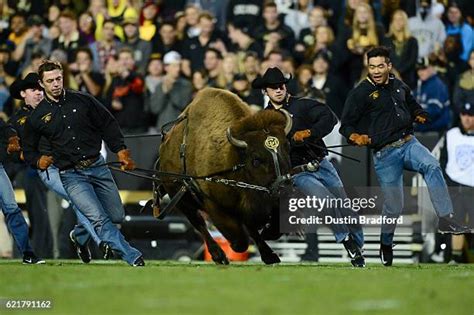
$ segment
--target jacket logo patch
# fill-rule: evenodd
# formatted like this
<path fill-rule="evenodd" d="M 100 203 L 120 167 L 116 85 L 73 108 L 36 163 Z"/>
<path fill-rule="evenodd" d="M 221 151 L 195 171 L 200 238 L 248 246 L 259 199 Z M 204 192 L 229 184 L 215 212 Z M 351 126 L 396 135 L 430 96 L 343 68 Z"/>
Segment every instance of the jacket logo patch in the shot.
<path fill-rule="evenodd" d="M 377 90 L 373 92 L 368 96 L 370 97 L 374 100 L 376 100 L 380 95 L 378 90 Z"/>
<path fill-rule="evenodd" d="M 52 118 L 52 114 L 50 113 L 47 114 L 42 117 L 41 116 L 41 120 L 45 123 L 49 123 L 50 122 Z"/>
<path fill-rule="evenodd" d="M 24 125 L 27 119 L 27 116 L 24 116 L 22 117 L 17 120 L 17 122 L 20 126 Z"/>

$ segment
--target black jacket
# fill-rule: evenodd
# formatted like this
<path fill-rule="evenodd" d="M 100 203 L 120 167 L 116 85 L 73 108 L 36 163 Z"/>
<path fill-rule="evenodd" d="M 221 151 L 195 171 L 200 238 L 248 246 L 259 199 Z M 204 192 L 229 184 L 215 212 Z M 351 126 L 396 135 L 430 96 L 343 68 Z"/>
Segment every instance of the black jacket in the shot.
<path fill-rule="evenodd" d="M 17 133 L 1 119 L 0 120 L 0 163 L 2 163 L 6 160 L 7 156 L 7 152 L 6 151 L 8 143 L 8 139 L 13 136 Z"/>
<path fill-rule="evenodd" d="M 100 153 L 102 138 L 106 143 L 110 150 L 115 153 L 122 149 L 126 148 L 122 133 L 117 122 L 108 110 L 91 95 L 69 90 L 65 90 L 57 103 L 46 97 L 32 113 L 26 123 L 23 141 L 25 160 L 35 168 L 41 155 L 38 146 L 42 136 L 48 139 L 52 144 L 54 164 L 61 170 L 72 167 L 82 160 L 97 157 Z"/>
<path fill-rule="evenodd" d="M 9 122 L 10 126 L 15 130 L 20 138 L 20 143 L 23 149 L 22 139 L 24 138 L 24 131 L 27 119 L 30 116 L 34 109 L 30 106 L 24 104 L 10 117 Z M 44 137 L 42 136 L 38 147 L 39 151 L 42 155 L 51 155 L 52 150 L 50 142 Z M 19 162 L 19 154 L 17 160 Z"/>
<path fill-rule="evenodd" d="M 315 100 L 308 98 L 297 98 L 290 96 L 287 101 L 282 107 L 291 114 L 293 121 L 292 129 L 288 135 L 291 145 L 290 152 L 291 162 L 294 167 L 317 159 L 323 159 L 327 154 L 326 146 L 322 138 L 331 132 L 338 120 L 327 106 Z M 296 143 L 291 139 L 296 131 L 306 130 L 307 129 L 311 130 L 311 136 L 302 143 Z M 265 109 L 275 109 L 270 102 Z"/>
<path fill-rule="evenodd" d="M 412 124 L 414 119 L 418 114 L 427 114 L 416 101 L 412 95 L 408 86 L 400 80 L 396 79 L 393 75 L 390 75 L 389 82 L 383 85 L 377 85 L 368 78 L 362 81 L 355 88 L 351 90 L 346 100 L 342 117 L 340 133 L 348 139 L 352 133 L 367 134 L 371 139 L 371 143 L 370 147 L 379 150 L 385 145 L 398 140 L 406 135 L 414 133 Z"/>

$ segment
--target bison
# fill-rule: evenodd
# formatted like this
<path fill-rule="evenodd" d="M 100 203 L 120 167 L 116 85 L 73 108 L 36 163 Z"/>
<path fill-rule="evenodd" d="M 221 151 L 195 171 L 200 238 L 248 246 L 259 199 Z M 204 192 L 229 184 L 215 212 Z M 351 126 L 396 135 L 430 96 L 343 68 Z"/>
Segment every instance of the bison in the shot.
<path fill-rule="evenodd" d="M 234 94 L 221 89 L 208 88 L 201 90 L 180 116 L 179 122 L 166 134 L 160 147 L 160 158 L 159 171 L 164 172 L 185 174 L 199 177 L 224 171 L 220 177 L 270 188 L 279 179 L 289 172 L 290 165 L 289 154 L 289 144 L 286 136 L 291 128 L 291 118 L 287 112 L 270 110 L 253 114 L 248 105 L 241 100 Z M 254 240 L 265 264 L 279 263 L 280 259 L 266 243 L 258 231 L 269 222 L 272 211 L 278 208 L 278 195 L 267 192 L 225 185 L 209 181 L 197 180 L 195 191 L 198 198 L 189 190 L 176 206 L 203 237 L 214 262 L 218 264 L 229 264 L 228 259 L 223 251 L 208 232 L 205 221 L 199 210 L 204 211 L 218 229 L 229 242 L 234 251 L 243 252 L 247 250 L 250 236 Z M 171 177 L 162 177 L 163 189 L 173 198 L 183 186 L 181 181 Z M 240 168 L 232 168 L 240 164 Z"/>

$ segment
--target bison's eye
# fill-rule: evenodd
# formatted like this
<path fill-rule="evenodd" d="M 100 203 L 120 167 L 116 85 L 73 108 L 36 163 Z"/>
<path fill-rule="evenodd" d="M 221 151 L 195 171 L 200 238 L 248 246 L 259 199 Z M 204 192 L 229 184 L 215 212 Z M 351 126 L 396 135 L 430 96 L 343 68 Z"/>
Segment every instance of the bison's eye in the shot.
<path fill-rule="evenodd" d="M 262 161 L 260 159 L 256 158 L 255 157 L 252 161 L 252 166 L 255 167 L 259 167 L 261 165 Z"/>

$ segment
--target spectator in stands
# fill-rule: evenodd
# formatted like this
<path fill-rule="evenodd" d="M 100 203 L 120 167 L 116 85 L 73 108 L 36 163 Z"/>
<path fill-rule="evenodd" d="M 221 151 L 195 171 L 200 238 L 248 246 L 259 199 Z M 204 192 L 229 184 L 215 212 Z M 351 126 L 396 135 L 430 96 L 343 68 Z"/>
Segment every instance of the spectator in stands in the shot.
<path fill-rule="evenodd" d="M 262 45 L 251 36 L 250 29 L 245 26 L 240 26 L 235 24 L 229 23 L 227 28 L 229 38 L 233 44 L 235 44 L 231 51 L 238 55 L 239 62 L 243 60 L 245 55 L 249 52 L 252 52 L 256 54 L 259 59 L 263 58 L 263 49 Z"/>
<path fill-rule="evenodd" d="M 265 60 L 266 64 L 266 68 L 264 70 L 262 66 L 261 69 L 262 75 L 267 69 L 268 68 L 273 67 L 277 67 L 280 69 L 282 68 L 284 56 L 283 58 L 283 52 L 279 50 L 273 50 L 266 56 Z"/>
<path fill-rule="evenodd" d="M 200 31 L 198 36 L 190 38 L 183 43 L 182 52 L 183 56 L 182 69 L 184 76 L 190 77 L 192 72 L 204 67 L 204 61 L 205 53 L 208 48 L 214 48 L 218 50 L 223 54 L 226 54 L 226 49 L 221 37 L 221 35 L 219 31 L 215 29 L 215 18 L 208 12 L 203 12 L 199 15 L 198 24 Z"/>
<path fill-rule="evenodd" d="M 187 4 L 184 10 L 184 15 L 186 23 L 185 38 L 188 39 L 198 36 L 200 32 L 199 19 L 201 12 L 200 8 L 197 6 L 193 4 Z"/>
<path fill-rule="evenodd" d="M 53 26 L 57 26 L 59 23 L 59 19 L 61 12 L 61 11 L 58 5 L 54 4 L 53 4 L 48 8 L 47 21 L 46 25 L 51 28 Z M 49 30 L 48 32 L 49 38 L 52 38 Z"/>
<path fill-rule="evenodd" d="M 103 19 L 107 14 L 107 5 L 105 1 L 101 0 L 90 0 L 89 3 L 89 7 L 88 5 L 87 12 L 93 17 L 94 21 L 94 25 L 95 25 L 100 16 Z M 95 38 L 98 39 L 97 35 L 101 32 L 98 32 L 98 28 L 96 26 L 94 30 L 95 34 Z"/>
<path fill-rule="evenodd" d="M 24 77 L 29 73 L 32 72 L 37 72 L 39 67 L 39 66 L 43 60 L 47 58 L 47 56 L 40 51 L 36 52 L 31 55 L 31 59 L 29 63 L 24 65 L 21 76 Z"/>
<path fill-rule="evenodd" d="M 232 53 L 227 53 L 223 58 L 222 63 L 221 70 L 218 75 L 216 83 L 218 87 L 228 90 L 231 90 L 235 74 L 238 72 L 238 63 L 237 56 Z"/>
<path fill-rule="evenodd" d="M 134 19 L 138 21 L 139 15 L 137 9 L 132 6 L 132 2 L 127 0 L 108 0 L 107 5 L 107 11 L 104 16 L 98 15 L 96 18 L 97 29 L 99 34 L 96 33 L 97 39 L 101 38 L 102 22 L 106 19 L 112 19 L 115 23 L 115 35 L 123 42 L 126 38 L 124 28 L 123 28 L 125 20 L 132 20 Z"/>
<path fill-rule="evenodd" d="M 474 50 L 472 50 L 469 55 L 468 63 L 469 65 L 469 69 L 463 73 L 461 75 L 458 80 L 454 89 L 453 102 L 453 109 L 456 116 L 460 113 L 461 109 L 465 107 L 466 104 L 470 104 L 474 106 Z"/>
<path fill-rule="evenodd" d="M 391 56 L 390 58 L 393 66 L 399 73 L 403 81 L 411 88 L 415 88 L 417 79 L 416 74 L 415 65 L 418 58 L 418 43 L 416 38 L 412 37 L 408 28 L 408 18 L 406 13 L 401 10 L 396 10 L 393 15 L 390 24 L 388 33 L 383 42 L 383 44 L 391 49 Z"/>
<path fill-rule="evenodd" d="M 70 65 L 70 69 L 78 85 L 78 90 L 84 92 L 88 93 L 101 100 L 103 90 L 105 83 L 105 79 L 103 74 L 99 72 L 94 70 L 93 65 L 93 57 L 92 53 L 90 49 L 86 47 L 82 47 L 76 51 L 76 55 L 75 62 Z"/>
<path fill-rule="evenodd" d="M 150 105 L 152 95 L 154 94 L 159 83 L 163 80 L 164 72 L 164 68 L 162 60 L 160 54 L 152 54 L 147 68 L 147 74 L 145 77 L 145 105 L 144 109 L 147 114 L 148 122 L 146 123 L 149 127 L 154 129 L 155 123 L 157 117 L 151 112 Z M 159 131 L 154 130 L 155 133 Z"/>
<path fill-rule="evenodd" d="M 156 19 L 158 14 L 158 9 L 159 11 L 158 5 L 154 2 L 149 0 L 144 3 L 140 13 L 140 19 L 139 36 L 141 40 L 150 41 L 154 37 L 157 32 L 157 27 L 156 23 L 157 23 Z"/>
<path fill-rule="evenodd" d="M 89 45 L 94 42 L 95 42 L 95 29 L 96 29 L 93 15 L 89 12 L 87 11 L 82 13 L 79 17 L 79 22 L 78 20 L 79 27 L 79 31 L 82 37 L 84 37 Z"/>
<path fill-rule="evenodd" d="M 353 24 L 356 8 L 359 4 L 364 3 L 368 3 L 368 1 L 366 0 L 347 0 L 344 6 L 345 10 L 344 15 L 341 15 L 341 18 L 337 27 L 338 31 L 343 31 L 347 28 L 351 28 Z"/>
<path fill-rule="evenodd" d="M 294 96 L 299 98 L 302 97 L 308 97 L 309 95 L 312 83 L 313 71 L 311 65 L 306 64 L 300 65 L 296 71 L 297 87 L 297 94 Z"/>
<path fill-rule="evenodd" d="M 299 35 L 297 45 L 296 43 L 294 51 L 303 55 L 307 48 L 312 46 L 315 44 L 316 36 L 316 31 L 319 26 L 324 26 L 328 25 L 326 17 L 326 13 L 324 9 L 319 6 L 315 6 L 317 7 L 312 8 L 309 14 L 309 26 L 301 30 Z"/>
<path fill-rule="evenodd" d="M 14 65 L 11 60 L 11 47 L 5 44 L 1 45 L 0 46 L 0 84 L 3 84 L 7 86 L 10 86 L 15 80 L 16 69 Z"/>
<path fill-rule="evenodd" d="M 449 35 L 459 35 L 462 43 L 462 51 L 460 55 L 462 60 L 467 61 L 469 57 L 469 54 L 472 48 L 474 48 L 474 32 L 473 28 L 469 24 L 464 21 L 463 15 L 461 9 L 456 2 L 452 1 L 448 7 L 447 11 L 446 34 Z"/>
<path fill-rule="evenodd" d="M 281 69 L 284 73 L 289 74 L 293 77 L 295 76 L 296 69 L 296 65 L 294 60 L 292 56 L 290 55 L 285 55 L 284 54 L 282 63 L 282 67 Z"/>
<path fill-rule="evenodd" d="M 264 102 L 263 95 L 260 90 L 252 89 L 250 83 L 245 75 L 246 74 L 238 73 L 234 75 L 231 91 L 236 94 L 245 102 L 250 106 L 252 110 L 257 111 L 261 109 Z"/>
<path fill-rule="evenodd" d="M 448 89 L 445 83 L 441 80 L 427 57 L 418 59 L 416 66 L 418 77 L 417 89 L 413 92 L 416 100 L 427 113 L 429 118 L 428 122 L 416 126 L 415 130 L 423 132 L 432 131 L 442 132 L 448 129 L 451 119 L 450 110 L 449 105 L 450 105 Z"/>
<path fill-rule="evenodd" d="M 40 16 L 35 15 L 28 17 L 27 22 L 29 29 L 26 35 L 26 40 L 20 44 L 16 46 L 15 50 L 12 56 L 15 61 L 22 61 L 21 70 L 30 65 L 33 53 L 37 53 L 39 52 L 46 56 L 49 56 L 52 46 L 52 40 L 48 38 L 43 35 L 43 20 Z"/>
<path fill-rule="evenodd" d="M 106 103 L 110 108 L 111 113 L 114 115 L 124 133 L 139 133 L 146 132 L 148 128 L 146 115 L 144 107 L 145 89 L 145 85 L 143 77 L 136 71 L 135 61 L 133 57 L 135 53 L 130 49 L 125 47 L 120 50 L 118 57 L 118 73 L 112 80 L 111 84 L 107 92 Z"/>
<path fill-rule="evenodd" d="M 226 20 L 227 8 L 229 0 L 212 1 L 204 0 L 186 0 L 187 4 L 194 4 L 198 6 L 201 10 L 210 12 L 216 19 L 216 25 L 219 30 L 225 31 L 226 25 Z"/>
<path fill-rule="evenodd" d="M 162 60 L 159 54 L 152 54 L 147 68 L 147 74 L 145 78 L 146 89 L 150 95 L 154 93 L 158 84 L 162 81 L 164 73 L 164 69 Z"/>
<path fill-rule="evenodd" d="M 180 11 L 176 13 L 174 18 L 174 22 L 176 33 L 177 40 L 181 42 L 182 41 L 186 39 L 187 39 L 186 32 L 186 30 L 187 24 L 185 15 L 183 11 Z"/>
<path fill-rule="evenodd" d="M 133 58 L 137 67 L 136 71 L 143 76 L 146 72 L 146 67 L 148 63 L 151 53 L 152 48 L 150 42 L 143 40 L 139 38 L 138 23 L 138 19 L 134 18 L 124 19 L 123 25 L 125 37 L 123 44 L 124 47 L 130 48 L 133 52 Z"/>
<path fill-rule="evenodd" d="M 22 44 L 26 41 L 28 32 L 28 26 L 26 22 L 26 18 L 24 14 L 19 12 L 17 12 L 12 15 L 10 19 L 10 33 L 8 36 L 8 41 L 12 43 L 14 47 L 18 45 Z"/>
<path fill-rule="evenodd" d="M 168 122 L 175 120 L 182 111 L 187 106 L 191 99 L 192 93 L 192 86 L 190 82 L 180 76 L 181 62 L 181 57 L 178 52 L 170 51 L 164 57 L 163 62 L 165 66 L 165 75 L 162 81 L 158 85 L 155 92 L 151 98 L 150 107 L 152 114 L 157 115 L 156 128 L 159 130 Z"/>
<path fill-rule="evenodd" d="M 334 34 L 333 30 L 328 26 L 319 26 L 315 31 L 315 36 L 313 45 L 309 46 L 306 50 L 304 56 L 302 56 L 305 63 L 311 63 L 314 59 L 314 58 L 318 53 L 323 52 L 330 54 L 332 56 L 331 60 L 333 63 L 333 69 L 336 70 L 336 67 L 339 66 L 342 61 L 341 58 L 342 58 L 339 47 L 336 46 Z"/>
<path fill-rule="evenodd" d="M 440 78 L 445 82 L 448 87 L 449 95 L 453 95 L 454 87 L 460 74 L 464 72 L 468 67 L 467 63 L 461 59 L 462 43 L 461 44 L 460 34 L 456 34 L 447 36 L 442 48 L 437 54 L 432 54 L 428 57 L 435 67 Z"/>
<path fill-rule="evenodd" d="M 201 90 L 207 87 L 208 85 L 208 76 L 207 72 L 203 69 L 194 72 L 192 76 L 193 97 Z"/>
<path fill-rule="evenodd" d="M 236 26 L 242 27 L 246 27 L 252 35 L 257 27 L 262 24 L 262 14 L 263 0 L 230 0 L 227 9 L 227 17 L 226 22 Z"/>
<path fill-rule="evenodd" d="M 364 55 L 369 49 L 378 45 L 382 42 L 385 32 L 381 24 L 376 23 L 372 9 L 368 3 L 361 3 L 355 7 L 355 10 L 351 28 L 347 30 L 346 34 L 341 36 L 347 36 L 345 41 L 346 49 L 348 52 L 348 58 L 346 66 L 349 70 L 346 78 L 349 86 L 353 86 L 359 79 L 364 68 Z"/>
<path fill-rule="evenodd" d="M 69 11 L 62 11 L 59 17 L 59 24 L 60 34 L 59 38 L 53 40 L 52 46 L 52 50 L 60 49 L 66 52 L 67 56 L 67 63 L 73 63 L 75 56 L 75 51 L 80 47 L 87 45 L 87 41 L 79 32 L 77 28 L 77 20 L 76 16 L 73 12 Z"/>
<path fill-rule="evenodd" d="M 344 81 L 340 79 L 337 75 L 330 71 L 331 65 L 331 56 L 328 52 L 320 51 L 315 57 L 312 64 L 312 68 L 314 72 L 312 79 L 311 90 L 309 96 L 317 99 L 322 96 L 326 105 L 329 106 L 339 119 L 342 117 L 342 114 L 346 97 L 348 93 L 348 89 Z"/>
<path fill-rule="evenodd" d="M 243 62 L 243 71 L 246 77 L 248 82 L 252 82 L 256 79 L 260 72 L 260 61 L 257 54 L 255 52 L 249 51 L 245 56 Z"/>
<path fill-rule="evenodd" d="M 158 53 L 161 58 L 168 52 L 173 50 L 178 52 L 181 51 L 181 41 L 177 37 L 177 32 L 174 23 L 170 22 L 162 22 L 159 27 L 159 32 L 157 32 L 151 41 L 152 45 L 152 53 Z"/>
<path fill-rule="evenodd" d="M 431 13 L 431 0 L 420 0 L 420 4 L 416 16 L 409 18 L 408 23 L 409 29 L 412 35 L 417 39 L 419 48 L 418 57 L 422 58 L 426 57 L 432 53 L 435 53 L 441 49 L 446 38 L 446 33 L 445 28 L 442 22 Z"/>
<path fill-rule="evenodd" d="M 106 20 L 103 22 L 102 33 L 102 38 L 94 42 L 89 46 L 93 56 L 93 66 L 94 70 L 104 74 L 106 64 L 109 59 L 113 56 L 117 56 L 118 52 L 121 48 L 122 44 L 115 36 L 115 22 L 112 20 Z"/>
<path fill-rule="evenodd" d="M 289 10 L 285 16 L 284 21 L 285 25 L 289 26 L 293 31 L 295 38 L 299 37 L 303 29 L 308 29 L 310 26 L 310 12 L 312 12 L 313 4 L 312 6 L 312 1 L 308 0 L 297 0 L 295 4 L 294 3 L 294 8 Z"/>
<path fill-rule="evenodd" d="M 222 70 L 222 62 L 223 58 L 220 52 L 216 49 L 212 48 L 208 48 L 205 52 L 204 57 L 204 68 L 208 74 L 209 82 L 208 80 L 208 85 L 212 87 L 218 87 L 218 78 Z"/>
<path fill-rule="evenodd" d="M 295 45 L 295 37 L 292 29 L 280 21 L 276 4 L 273 2 L 264 3 L 263 12 L 264 23 L 255 29 L 255 38 L 264 48 L 264 56 L 267 56 L 271 51 L 279 49 L 280 50 L 284 50 L 288 53 L 291 54 Z"/>

